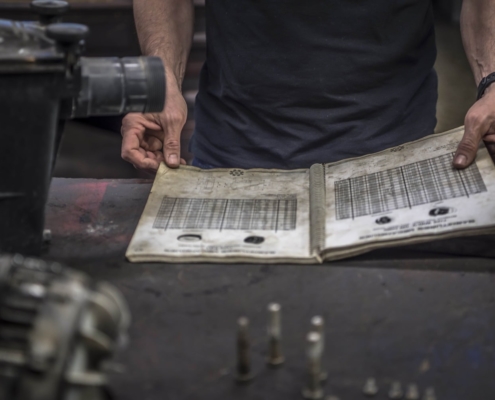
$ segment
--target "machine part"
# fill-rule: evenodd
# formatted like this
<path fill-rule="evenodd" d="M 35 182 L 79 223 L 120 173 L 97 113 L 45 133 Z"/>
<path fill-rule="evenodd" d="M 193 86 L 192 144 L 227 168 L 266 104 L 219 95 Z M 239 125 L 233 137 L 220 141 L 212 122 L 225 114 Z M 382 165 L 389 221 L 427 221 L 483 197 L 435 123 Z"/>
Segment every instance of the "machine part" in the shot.
<path fill-rule="evenodd" d="M 364 395 L 369 396 L 374 396 L 378 393 L 379 389 L 376 381 L 375 378 L 369 377 L 366 381 L 363 387 L 362 391 Z"/>
<path fill-rule="evenodd" d="M 73 116 L 114 115 L 129 112 L 157 112 L 163 109 L 165 98 L 165 73 L 161 60 L 155 57 L 117 58 L 82 58 L 84 39 L 89 32 L 85 25 L 47 22 L 58 20 L 67 8 L 66 3 L 54 0 L 32 2 L 32 9 L 40 15 L 40 22 L 23 22 L 0 20 L 0 109 L 2 113 L 2 139 L 10 145 L 0 147 L 0 167 L 2 171 L 2 188 L 0 196 L 0 252 L 36 255 L 40 253 L 43 244 L 44 212 L 53 168 L 65 121 Z"/>
<path fill-rule="evenodd" d="M 89 33 L 88 27 L 84 25 L 72 23 L 54 23 L 46 26 L 45 35 L 57 43 L 60 46 L 62 51 L 66 53 L 70 50 L 75 50 L 76 53 L 80 49 L 82 52 L 81 42 L 86 38 Z M 78 56 L 79 54 L 74 54 Z"/>
<path fill-rule="evenodd" d="M 430 387 L 426 388 L 424 393 L 423 400 L 436 400 L 436 396 L 435 391 L 433 387 Z"/>
<path fill-rule="evenodd" d="M 124 344 L 130 319 L 126 303 L 117 289 L 106 283 L 94 283 L 86 275 L 63 267 L 59 264 L 16 255 L 12 256 L 0 256 L 0 400 L 107 400 L 105 365 L 119 346 Z"/>
<path fill-rule="evenodd" d="M 250 343 L 248 330 L 249 326 L 249 320 L 245 317 L 240 317 L 237 322 L 238 327 L 237 340 L 237 371 L 236 378 L 237 382 L 242 384 L 250 382 L 254 377 L 251 369 L 250 350 Z"/>
<path fill-rule="evenodd" d="M 79 117 L 110 115 L 115 115 L 132 112 L 146 113 L 162 111 L 165 100 L 165 74 L 162 62 L 158 57 L 97 58 L 84 58 L 80 59 L 81 75 L 81 90 L 76 100 L 72 116 Z"/>
<path fill-rule="evenodd" d="M 320 334 L 322 350 L 324 353 L 325 343 L 325 337 L 324 339 L 325 333 L 324 318 L 321 316 L 314 316 L 311 320 L 311 326 L 312 330 L 319 333 Z M 322 365 L 321 378 L 322 381 L 326 381 L 328 377 L 328 375 Z"/>
<path fill-rule="evenodd" d="M 396 381 L 392 382 L 390 389 L 388 393 L 388 397 L 391 399 L 402 399 L 404 395 L 401 384 L 399 381 Z"/>
<path fill-rule="evenodd" d="M 66 1 L 56 0 L 33 0 L 30 5 L 31 9 L 39 16 L 39 20 L 41 25 L 48 25 L 53 23 L 60 22 L 63 15 L 66 14 L 69 9 L 69 5 Z"/>
<path fill-rule="evenodd" d="M 267 328 L 268 338 L 268 357 L 267 361 L 270 366 L 277 367 L 284 363 L 285 359 L 282 352 L 281 343 L 281 308 L 280 304 L 274 303 L 268 304 L 268 309 L 269 319 Z"/>
<path fill-rule="evenodd" d="M 420 397 L 419 390 L 418 386 L 415 384 L 409 384 L 407 387 L 405 397 L 406 400 L 419 400 Z"/>
<path fill-rule="evenodd" d="M 52 233 L 50 229 L 44 229 L 43 232 L 43 242 L 47 243 L 51 242 L 52 237 Z"/>
<path fill-rule="evenodd" d="M 310 332 L 307 336 L 307 347 L 308 369 L 308 374 L 306 387 L 302 390 L 303 397 L 306 399 L 314 400 L 323 398 L 324 394 L 321 382 L 321 361 L 323 350 L 321 344 L 321 335 L 316 332 Z"/>

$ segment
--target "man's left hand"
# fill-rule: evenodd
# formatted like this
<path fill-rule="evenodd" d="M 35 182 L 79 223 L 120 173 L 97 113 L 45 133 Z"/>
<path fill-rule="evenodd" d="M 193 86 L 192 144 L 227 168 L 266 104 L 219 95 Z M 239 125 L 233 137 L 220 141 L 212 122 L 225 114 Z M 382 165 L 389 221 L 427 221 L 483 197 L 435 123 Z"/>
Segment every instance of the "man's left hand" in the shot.
<path fill-rule="evenodd" d="M 495 84 L 487 88 L 483 97 L 472 106 L 467 113 L 465 119 L 465 133 L 457 149 L 454 159 L 454 167 L 462 169 L 470 165 L 475 159 L 479 144 L 483 140 L 493 159 L 495 156 Z"/>

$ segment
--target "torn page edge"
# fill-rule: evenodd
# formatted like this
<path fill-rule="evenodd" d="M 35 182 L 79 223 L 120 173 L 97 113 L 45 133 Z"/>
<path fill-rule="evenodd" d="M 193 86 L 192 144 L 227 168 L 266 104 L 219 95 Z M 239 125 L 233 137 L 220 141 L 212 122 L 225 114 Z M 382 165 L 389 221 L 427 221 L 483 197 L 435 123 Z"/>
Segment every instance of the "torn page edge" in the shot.
<path fill-rule="evenodd" d="M 323 164 L 313 164 L 310 169 L 310 232 L 310 246 L 313 256 L 317 258 L 318 262 L 322 262 L 320 251 L 324 247 L 325 233 L 325 189 L 324 166 Z"/>

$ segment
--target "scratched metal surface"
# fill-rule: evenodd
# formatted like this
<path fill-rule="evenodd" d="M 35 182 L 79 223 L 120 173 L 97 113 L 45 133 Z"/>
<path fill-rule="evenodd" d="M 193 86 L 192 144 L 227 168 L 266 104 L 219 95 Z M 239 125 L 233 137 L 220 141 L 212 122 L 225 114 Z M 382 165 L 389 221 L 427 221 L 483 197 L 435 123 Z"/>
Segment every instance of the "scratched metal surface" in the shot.
<path fill-rule="evenodd" d="M 93 277 L 113 282 L 122 290 L 128 301 L 133 317 L 130 346 L 118 356 L 126 366 L 126 373 L 112 377 L 111 386 L 116 398 L 121 400 L 190 399 L 301 399 L 300 391 L 304 381 L 305 366 L 303 341 L 311 315 L 322 314 L 327 322 L 325 366 L 330 376 L 325 393 L 338 395 L 341 400 L 363 399 L 361 388 L 367 376 L 374 376 L 378 381 L 381 390 L 375 399 L 386 399 L 390 381 L 415 382 L 423 389 L 430 385 L 435 387 L 438 399 L 459 400 L 489 400 L 495 398 L 495 315 L 495 259 L 495 239 L 491 237 L 466 238 L 374 252 L 354 259 L 316 266 L 213 265 L 129 264 L 124 259 L 124 251 L 143 208 L 151 185 L 150 181 L 107 181 L 54 179 L 47 209 L 47 227 L 52 229 L 53 239 L 43 258 L 60 260 L 90 273 Z M 253 363 L 258 375 L 251 385 L 240 388 L 233 383 L 232 374 L 235 361 L 235 321 L 241 315 L 249 316 L 252 324 Z M 281 369 L 272 370 L 265 368 L 265 307 L 270 301 L 279 301 L 283 306 L 284 346 L 287 362 Z"/>

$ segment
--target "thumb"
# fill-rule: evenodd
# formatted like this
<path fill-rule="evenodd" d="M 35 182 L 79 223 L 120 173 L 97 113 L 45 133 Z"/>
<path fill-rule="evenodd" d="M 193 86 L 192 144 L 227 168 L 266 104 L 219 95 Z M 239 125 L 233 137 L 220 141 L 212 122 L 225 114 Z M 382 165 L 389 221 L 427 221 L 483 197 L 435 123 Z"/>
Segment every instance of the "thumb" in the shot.
<path fill-rule="evenodd" d="M 454 158 L 454 167 L 462 169 L 468 167 L 475 159 L 480 142 L 484 134 L 483 129 L 483 125 L 478 119 L 474 119 L 468 115 L 465 121 L 465 129 L 464 134 L 457 148 Z"/>
<path fill-rule="evenodd" d="M 164 131 L 163 147 L 164 161 L 168 167 L 175 168 L 179 166 L 181 162 L 180 153 L 181 155 L 181 133 L 187 117 L 181 113 L 177 113 L 175 114 L 166 114 L 162 121 L 163 133 Z"/>
<path fill-rule="evenodd" d="M 167 89 L 165 105 L 163 112 L 159 116 L 164 135 L 163 142 L 163 147 L 164 161 L 168 167 L 175 168 L 179 166 L 181 161 L 180 154 L 181 133 L 187 119 L 187 105 L 181 92 L 180 87 L 173 79 L 171 82 L 167 82 Z"/>
<path fill-rule="evenodd" d="M 180 131 L 171 131 L 170 129 L 165 133 L 164 142 L 164 146 L 163 150 L 164 154 L 164 160 L 168 167 L 175 168 L 180 165 Z"/>

